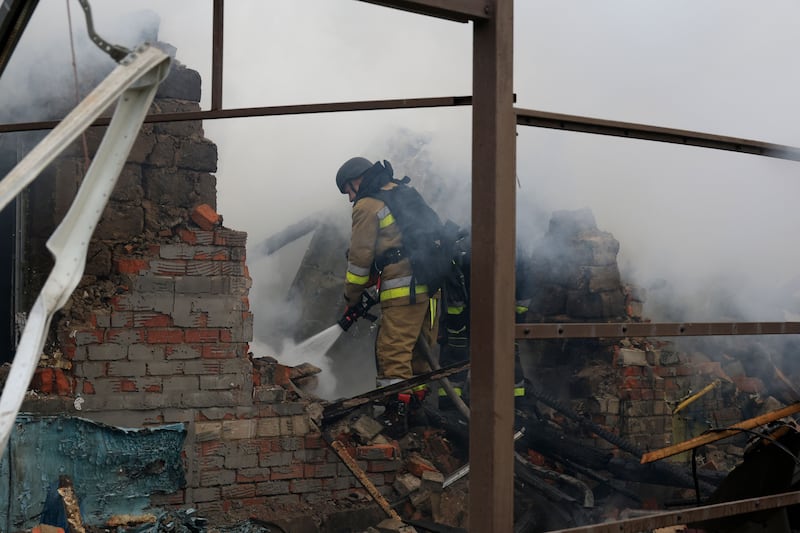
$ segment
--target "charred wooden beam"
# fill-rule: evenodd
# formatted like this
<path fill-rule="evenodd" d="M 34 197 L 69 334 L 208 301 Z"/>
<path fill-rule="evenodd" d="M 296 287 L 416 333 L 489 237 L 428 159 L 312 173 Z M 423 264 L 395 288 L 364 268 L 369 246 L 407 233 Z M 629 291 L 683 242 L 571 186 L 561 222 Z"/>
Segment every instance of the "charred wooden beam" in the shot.
<path fill-rule="evenodd" d="M 800 504 L 800 491 L 775 495 L 753 498 L 718 504 L 653 514 L 649 516 L 559 530 L 549 533 L 636 533 L 664 527 L 707 521 L 708 520 Z"/>
<path fill-rule="evenodd" d="M 641 463 L 643 464 L 655 461 L 681 453 L 740 433 L 744 430 L 749 430 L 762 425 L 787 417 L 800 411 L 800 402 L 798 402 L 778 410 L 755 417 L 736 424 L 726 429 L 705 434 L 672 446 L 643 454 L 641 458 Z"/>
<path fill-rule="evenodd" d="M 277 232 L 269 236 L 256 247 L 257 252 L 265 255 L 269 255 L 313 231 L 318 227 L 321 221 L 320 215 L 312 215 Z"/>
<path fill-rule="evenodd" d="M 415 376 L 409 379 L 346 399 L 337 401 L 327 405 L 323 411 L 323 424 L 330 422 L 363 405 L 383 399 L 416 386 L 441 379 L 470 368 L 470 362 L 461 362 L 436 370 Z"/>

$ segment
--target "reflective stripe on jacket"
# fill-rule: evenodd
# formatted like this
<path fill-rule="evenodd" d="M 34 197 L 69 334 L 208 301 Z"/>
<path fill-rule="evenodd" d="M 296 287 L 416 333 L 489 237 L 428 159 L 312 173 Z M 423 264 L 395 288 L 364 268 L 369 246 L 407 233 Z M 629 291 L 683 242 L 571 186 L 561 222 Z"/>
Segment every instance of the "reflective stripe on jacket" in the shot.
<path fill-rule="evenodd" d="M 381 258 L 387 250 L 402 248 L 402 237 L 394 217 L 384 202 L 372 197 L 364 197 L 356 201 L 353 207 L 351 240 L 348 256 L 348 264 L 345 282 L 345 300 L 349 303 L 357 302 L 363 290 L 374 284 L 375 258 Z M 380 275 L 380 301 L 382 306 L 408 305 L 410 300 L 412 272 L 409 260 L 404 258 L 397 262 L 386 265 Z M 415 289 L 417 303 L 427 300 L 427 287 L 418 285 Z M 396 186 L 393 182 L 382 187 L 387 190 Z"/>

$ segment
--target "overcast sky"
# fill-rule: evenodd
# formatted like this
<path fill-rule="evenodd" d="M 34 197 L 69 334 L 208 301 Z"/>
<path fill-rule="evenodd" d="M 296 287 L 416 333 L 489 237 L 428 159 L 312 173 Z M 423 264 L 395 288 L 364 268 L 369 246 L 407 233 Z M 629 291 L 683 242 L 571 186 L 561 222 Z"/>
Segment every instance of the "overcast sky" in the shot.
<path fill-rule="evenodd" d="M 795 64 L 800 45 L 800 4 L 792 0 L 676 0 L 658 3 L 638 0 L 566 1 L 516 0 L 514 89 L 519 107 L 715 133 L 795 146 L 800 145 L 800 71 Z M 672 297 L 688 303 L 687 319 L 724 319 L 689 299 L 716 284 L 729 287 L 751 320 L 772 319 L 758 295 L 787 292 L 784 285 L 795 278 L 800 251 L 795 233 L 799 227 L 800 163 L 681 146 L 520 127 L 518 141 L 519 211 L 591 208 L 601 230 L 609 231 L 621 242 L 620 263 L 627 278 L 647 287 L 662 278 L 673 284 Z M 228 108 L 372 99 L 470 95 L 472 25 L 446 22 L 350 0 L 233 0 L 226 2 L 224 106 Z M 383 160 L 402 129 L 430 139 L 426 151 L 441 178 L 468 182 L 470 167 L 470 112 L 468 108 L 310 115 L 206 121 L 205 133 L 219 147 L 218 206 L 227 227 L 248 231 L 250 245 L 320 209 L 335 208 L 348 217 L 349 206 L 332 181 L 338 165 L 355 154 Z M 203 75 L 203 107 L 210 103 L 211 0 L 91 0 L 97 31 L 108 40 L 133 46 L 136 26 L 150 17 L 134 15 L 147 8 L 161 15 L 160 39 L 177 47 L 177 59 Z M 41 0 L 30 29 L 20 46 L 20 54 L 38 52 L 40 67 L 48 60 L 69 64 L 65 0 Z M 75 33 L 84 31 L 82 13 L 74 0 L 71 5 Z M 534 235 L 541 227 L 521 219 L 519 230 Z"/>

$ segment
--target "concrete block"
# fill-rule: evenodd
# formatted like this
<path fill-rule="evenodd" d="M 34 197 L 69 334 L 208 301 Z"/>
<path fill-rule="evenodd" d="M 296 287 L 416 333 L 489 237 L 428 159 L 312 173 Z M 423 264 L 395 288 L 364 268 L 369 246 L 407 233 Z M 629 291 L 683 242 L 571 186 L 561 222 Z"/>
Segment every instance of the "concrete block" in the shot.
<path fill-rule="evenodd" d="M 405 496 L 415 491 L 420 489 L 422 483 L 420 478 L 410 473 L 397 475 L 392 485 L 395 490 L 397 491 L 400 496 Z"/>
<path fill-rule="evenodd" d="M 192 501 L 197 502 L 210 502 L 215 501 L 220 499 L 221 495 L 221 491 L 219 487 L 202 487 L 200 488 L 193 488 L 191 495 Z"/>
<path fill-rule="evenodd" d="M 289 494 L 289 481 L 269 481 L 256 484 L 256 494 L 260 496 L 274 496 L 278 495 Z"/>
<path fill-rule="evenodd" d="M 224 275 L 222 271 L 222 262 L 218 261 L 202 260 L 192 260 L 187 262 L 185 272 L 186 275 L 191 276 L 219 276 Z"/>
<path fill-rule="evenodd" d="M 164 359 L 165 353 L 165 347 L 161 345 L 137 344 L 133 344 L 128 346 L 127 356 L 128 360 L 135 361 L 159 361 Z"/>
<path fill-rule="evenodd" d="M 256 437 L 257 420 L 253 419 L 247 420 L 236 420 L 224 421 L 222 422 L 223 430 L 223 437 L 228 440 L 247 439 Z"/>
<path fill-rule="evenodd" d="M 170 392 L 181 392 L 179 393 L 188 392 L 199 391 L 199 380 L 197 376 L 179 376 L 171 376 L 165 377 L 163 381 L 165 389 Z"/>
<path fill-rule="evenodd" d="M 134 277 L 133 280 L 132 287 L 135 292 L 144 293 L 163 293 L 170 294 L 175 291 L 175 282 L 173 277 L 169 276 L 149 275 L 147 274 Z"/>
<path fill-rule="evenodd" d="M 422 477 L 421 488 L 429 490 L 432 492 L 440 492 L 443 490 L 444 476 L 442 473 L 438 472 L 428 471 L 424 471 Z"/>
<path fill-rule="evenodd" d="M 221 439 L 223 434 L 222 429 L 222 422 L 214 421 L 216 422 L 199 422 L 195 423 L 195 439 L 197 442 L 201 442 Z"/>
<path fill-rule="evenodd" d="M 213 470 L 201 472 L 199 474 L 200 487 L 206 487 L 232 485 L 235 481 L 235 471 L 222 469 L 220 470 Z"/>
<path fill-rule="evenodd" d="M 259 459 L 259 467 L 280 467 L 292 465 L 294 457 L 292 451 L 286 451 L 282 452 L 273 452 L 261 455 Z"/>
<path fill-rule="evenodd" d="M 245 455 L 238 454 L 226 456 L 224 466 L 228 469 L 233 469 L 235 470 L 253 468 L 259 466 L 259 458 L 257 454 L 249 454 Z M 241 480 L 237 479 L 237 482 L 242 482 Z"/>
<path fill-rule="evenodd" d="M 169 346 L 165 347 L 165 356 L 167 360 L 178 359 L 201 359 L 201 352 L 198 347 L 182 344 L 177 345 Z"/>
<path fill-rule="evenodd" d="M 225 390 L 242 388 L 242 380 L 244 376 L 232 374 L 227 374 L 223 375 L 200 375 L 200 390 Z"/>
<path fill-rule="evenodd" d="M 99 344 L 97 345 L 90 345 L 86 347 L 87 359 L 93 361 L 106 361 L 121 360 L 127 358 L 127 346 L 124 346 L 116 344 Z"/>
<path fill-rule="evenodd" d="M 306 408 L 307 404 L 304 402 L 283 402 L 280 404 L 274 406 L 275 413 L 281 416 L 285 416 L 300 415 L 305 413 Z"/>
<path fill-rule="evenodd" d="M 261 403 L 273 403 L 277 404 L 284 401 L 286 397 L 286 390 L 282 387 L 275 385 L 262 385 L 254 387 L 253 392 L 253 401 Z"/>
<path fill-rule="evenodd" d="M 382 424 L 366 414 L 362 415 L 354 422 L 350 426 L 351 431 L 355 433 L 362 438 L 364 442 L 369 442 L 376 436 L 382 432 L 384 428 Z"/>
<path fill-rule="evenodd" d="M 191 246 L 183 243 L 177 244 L 162 244 L 159 249 L 159 257 L 162 259 L 192 259 L 194 255 L 195 246 Z"/>
<path fill-rule="evenodd" d="M 642 350 L 631 348 L 621 348 L 619 351 L 619 360 L 623 366 L 648 366 L 646 355 L 646 353 Z"/>
<path fill-rule="evenodd" d="M 289 486 L 290 493 L 305 493 L 318 491 L 322 489 L 322 481 L 319 479 L 295 479 L 290 481 Z"/>
<path fill-rule="evenodd" d="M 280 435 L 280 430 L 281 428 L 279 418 L 263 418 L 258 420 L 257 425 L 257 437 L 275 437 Z"/>
<path fill-rule="evenodd" d="M 107 363 L 107 376 L 121 376 L 134 377 L 145 376 L 147 372 L 146 363 L 139 361 L 132 362 L 130 361 L 111 361 Z"/>

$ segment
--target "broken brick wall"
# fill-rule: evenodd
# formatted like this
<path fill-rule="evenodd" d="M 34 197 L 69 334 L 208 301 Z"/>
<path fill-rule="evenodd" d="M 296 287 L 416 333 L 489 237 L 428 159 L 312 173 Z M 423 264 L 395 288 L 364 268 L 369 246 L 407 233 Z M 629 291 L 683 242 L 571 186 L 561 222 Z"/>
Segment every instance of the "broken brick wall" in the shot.
<path fill-rule="evenodd" d="M 578 415 L 586 417 L 643 450 L 658 449 L 696 435 L 709 425 L 724 426 L 742 420 L 741 395 L 758 385 L 744 375 L 743 369 L 733 361 L 725 367 L 702 354 L 682 352 L 669 341 L 650 339 L 558 339 L 521 342 L 526 376 L 541 390 L 565 403 Z M 644 321 L 645 290 L 622 281 L 617 263 L 619 244 L 610 233 L 599 230 L 590 209 L 554 212 L 547 234 L 532 247 L 530 272 L 536 289 L 526 321 L 551 323 Z M 717 380 L 719 384 L 678 413 L 672 412 L 683 400 Z M 615 447 L 596 435 L 586 434 L 586 442 L 594 446 L 610 449 Z"/>
<path fill-rule="evenodd" d="M 27 399 L 23 409 L 34 413 L 60 405 L 61 413 L 125 427 L 180 423 L 188 427 L 184 450 L 187 487 L 174 494 L 152 496 L 155 506 L 192 506 L 205 513 L 270 517 L 270 511 L 279 508 L 286 514 L 336 499 L 366 494 L 335 454 L 327 448 L 308 415 L 309 402 L 298 395 L 289 381 L 289 368 L 272 361 L 253 360 L 248 351 L 254 328 L 248 298 L 251 282 L 246 263 L 246 233 L 224 227 L 216 208 L 216 146 L 204 136 L 201 121 L 144 124 L 91 242 L 84 278 L 58 315 L 31 386 L 39 395 Z M 26 268 L 29 291 L 34 297 L 50 269 L 49 257 L 40 250 L 71 204 L 87 164 L 102 138 L 102 128 L 91 128 L 85 142 L 79 142 L 47 170 L 26 197 L 29 245 Z M 200 79 L 196 72 L 176 63 L 160 89 L 150 112 L 199 111 Z M 366 448 L 352 452 L 373 483 L 388 492 L 400 463 L 396 454 L 375 456 Z M 80 495 L 80 480 L 75 480 Z"/>

